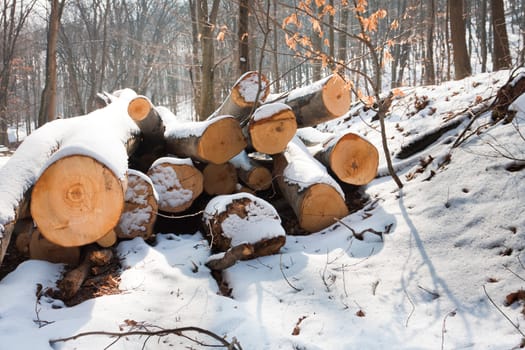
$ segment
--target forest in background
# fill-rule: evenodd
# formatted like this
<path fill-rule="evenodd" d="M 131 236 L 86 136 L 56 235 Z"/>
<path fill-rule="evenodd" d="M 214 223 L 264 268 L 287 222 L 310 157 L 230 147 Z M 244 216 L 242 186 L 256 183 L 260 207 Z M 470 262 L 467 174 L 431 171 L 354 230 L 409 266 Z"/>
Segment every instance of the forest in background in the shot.
<path fill-rule="evenodd" d="M 371 95 L 371 103 L 382 92 L 396 87 L 435 84 L 477 73 L 521 66 L 525 61 L 525 4 L 520 0 L 462 1 L 438 0 L 352 0 L 264 0 L 191 0 L 183 1 L 161 0 L 45 0 L 4 0 L 0 6 L 0 56 L 0 144 L 8 145 L 7 128 L 16 128 L 23 136 L 49 120 L 85 114 L 96 109 L 98 92 L 129 88 L 152 99 L 153 104 L 166 106 L 183 119 L 206 119 L 230 92 L 230 88 L 243 72 L 256 69 L 270 78 L 272 92 L 287 91 L 319 79 L 335 71 L 349 78 L 354 94 L 361 99 Z"/>

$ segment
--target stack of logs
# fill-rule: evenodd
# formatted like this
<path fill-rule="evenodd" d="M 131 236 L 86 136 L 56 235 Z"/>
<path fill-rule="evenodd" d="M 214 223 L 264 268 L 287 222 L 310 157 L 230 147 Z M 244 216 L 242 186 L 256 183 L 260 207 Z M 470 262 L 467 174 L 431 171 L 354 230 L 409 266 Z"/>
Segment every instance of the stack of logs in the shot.
<path fill-rule="evenodd" d="M 179 216 L 202 211 L 202 228 L 210 242 L 212 252 L 217 254 L 207 264 L 212 269 L 223 269 L 238 260 L 276 253 L 285 242 L 284 229 L 254 243 L 232 244 L 235 240 L 222 223 L 230 216 L 249 217 L 254 204 L 262 208 L 256 215 L 268 215 L 268 222 L 280 222 L 277 212 L 270 203 L 256 196 L 264 191 L 273 191 L 275 198 L 284 198 L 295 214 L 299 225 L 305 232 L 318 232 L 350 213 L 339 183 L 362 186 L 376 177 L 379 153 L 372 144 L 356 134 L 324 135 L 322 142 L 308 137 L 308 128 L 343 115 L 350 107 L 350 91 L 341 76 L 333 75 L 305 87 L 278 95 L 269 95 L 269 85 L 265 76 L 257 72 L 248 72 L 239 79 L 222 105 L 206 121 L 184 121 L 177 119 L 169 109 L 153 105 L 148 98 L 125 90 L 100 96 L 105 109 L 127 98 L 124 105 L 133 123 L 126 137 L 118 139 L 125 150 L 126 169 L 122 177 L 117 166 L 103 161 L 114 157 L 93 157 L 87 152 L 76 154 L 72 151 L 49 162 L 24 198 L 30 198 L 29 210 L 19 209 L 14 235 L 17 249 L 33 258 L 82 266 L 88 259 L 82 258 L 80 248 L 95 242 L 104 247 L 111 247 L 120 239 L 142 238 L 149 239 L 155 232 L 155 222 L 158 213 Z M 215 197 L 225 198 L 226 205 L 210 205 Z M 90 114 L 76 118 L 90 118 Z"/>

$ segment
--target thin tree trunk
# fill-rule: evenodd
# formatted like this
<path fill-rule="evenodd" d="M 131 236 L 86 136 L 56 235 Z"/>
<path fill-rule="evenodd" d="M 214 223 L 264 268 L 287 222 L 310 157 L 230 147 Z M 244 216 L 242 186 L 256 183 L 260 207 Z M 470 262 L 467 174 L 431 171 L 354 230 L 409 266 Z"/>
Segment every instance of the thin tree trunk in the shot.
<path fill-rule="evenodd" d="M 463 0 L 448 0 L 449 4 L 450 26 L 453 51 L 455 75 L 455 79 L 459 80 L 471 75 L 472 72 L 466 44 L 465 31 L 465 24 Z"/>
<path fill-rule="evenodd" d="M 492 22 L 494 35 L 493 68 L 494 72 L 495 71 L 512 67 L 512 60 L 510 54 L 509 45 L 506 27 L 503 0 L 491 0 Z"/>
<path fill-rule="evenodd" d="M 249 25 L 248 21 L 249 17 L 249 7 L 248 0 L 240 0 L 239 5 L 239 20 L 238 27 L 239 63 L 238 61 L 239 69 L 239 76 L 246 72 L 250 70 L 249 51 L 248 38 L 249 40 Z"/>
<path fill-rule="evenodd" d="M 434 50 L 433 52 L 434 44 L 435 12 L 435 0 L 430 0 L 429 7 L 429 12 L 428 19 L 429 21 L 427 30 L 426 45 L 425 71 L 425 84 L 430 85 L 435 84 L 435 79 L 434 54 Z"/>
<path fill-rule="evenodd" d="M 487 15 L 487 1 L 480 1 L 480 12 L 481 10 L 480 17 L 480 22 L 479 26 L 480 36 L 480 40 L 481 62 L 481 72 L 487 72 L 487 33 L 486 29 Z"/>

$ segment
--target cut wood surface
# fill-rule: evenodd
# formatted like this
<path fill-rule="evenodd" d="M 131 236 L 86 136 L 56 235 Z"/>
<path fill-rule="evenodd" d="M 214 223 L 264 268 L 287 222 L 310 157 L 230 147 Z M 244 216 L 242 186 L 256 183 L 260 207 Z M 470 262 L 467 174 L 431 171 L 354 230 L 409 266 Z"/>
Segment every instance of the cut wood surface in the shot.
<path fill-rule="evenodd" d="M 242 182 L 252 190 L 256 191 L 265 190 L 271 187 L 272 181 L 272 175 L 270 170 L 264 166 L 260 165 L 255 161 L 251 159 L 245 151 L 243 151 L 229 161 L 237 170 L 237 175 Z"/>
<path fill-rule="evenodd" d="M 269 83 L 266 76 L 255 71 L 249 71 L 242 75 L 233 86 L 229 95 L 221 105 L 210 117 L 211 118 L 223 115 L 231 115 L 240 120 L 241 120 L 249 116 L 249 115 L 257 104 L 265 100 L 269 93 Z"/>
<path fill-rule="evenodd" d="M 210 120 L 197 122 L 183 121 L 178 121 L 171 111 L 163 107 L 158 107 L 157 110 L 161 113 L 162 117 L 167 125 L 167 129 L 165 134 L 166 142 L 166 151 L 171 154 L 181 157 L 190 157 L 193 159 L 209 163 L 221 164 L 226 162 L 247 146 L 247 142 L 240 125 L 238 121 L 231 116 L 219 116 Z"/>
<path fill-rule="evenodd" d="M 379 154 L 377 148 L 367 140 L 354 133 L 347 133 L 343 135 L 335 136 L 331 141 L 327 142 L 319 152 L 315 154 L 315 157 L 332 170 L 339 180 L 352 185 L 364 185 L 376 178 L 379 161 Z"/>
<path fill-rule="evenodd" d="M 176 213 L 181 212 L 189 208 L 197 197 L 203 192 L 203 174 L 193 164 L 192 160 L 188 158 L 183 159 L 172 157 L 162 157 L 153 163 L 147 174 L 151 180 L 155 189 L 159 196 L 158 207 L 161 210 L 170 213 Z"/>
<path fill-rule="evenodd" d="M 79 246 L 94 242 L 101 238 L 116 226 L 119 220 L 124 205 L 124 193 L 123 184 L 106 166 L 92 158 L 86 156 L 74 155 L 62 158 L 50 165 L 39 178 L 32 191 L 31 206 L 31 214 L 36 224 L 43 236 L 53 243 L 66 247 Z"/>
<path fill-rule="evenodd" d="M 342 190 L 335 180 L 328 175 L 326 168 L 310 155 L 308 151 L 298 138 L 294 138 L 289 144 L 285 152 L 274 156 L 274 177 L 284 197 L 292 208 L 297 217 L 299 226 L 309 232 L 315 232 L 324 229 L 349 213 Z"/>
<path fill-rule="evenodd" d="M 135 170 L 129 169 L 127 179 L 127 189 L 125 195 L 125 205 L 120 219 L 118 224 L 115 228 L 118 238 L 125 239 L 131 239 L 137 237 L 141 237 L 145 240 L 149 238 L 153 233 L 158 211 L 158 195 L 154 188 L 153 184 L 150 178 L 142 172 Z"/>
<path fill-rule="evenodd" d="M 257 108 L 250 120 L 247 127 L 250 144 L 256 151 L 271 155 L 282 152 L 295 134 L 297 129 L 297 123 L 296 118 L 291 108 L 285 104 L 277 102 L 263 105 Z"/>
<path fill-rule="evenodd" d="M 281 221 L 277 212 L 269 202 L 248 193 L 240 193 L 236 194 L 216 196 L 210 200 L 204 211 L 203 218 L 203 225 L 206 236 L 213 252 L 227 252 L 230 248 L 245 244 L 249 244 L 254 247 L 253 254 L 243 256 L 243 259 L 247 259 L 266 254 L 266 255 L 276 253 L 285 242 L 285 231 L 281 225 Z M 257 251 L 257 243 L 269 240 L 275 242 L 270 246 L 274 249 L 268 249 Z"/>
<path fill-rule="evenodd" d="M 286 94 L 284 94 L 282 98 L 278 98 L 279 102 L 283 102 L 291 107 L 296 117 L 298 127 L 304 127 L 316 125 L 344 115 L 350 109 L 351 97 L 350 90 L 344 79 L 335 74 L 329 76 L 310 85 L 293 90 Z M 276 100 L 271 101 L 276 103 Z"/>
<path fill-rule="evenodd" d="M 203 182 L 204 190 L 207 194 L 211 195 L 230 194 L 235 192 L 238 179 L 236 169 L 233 164 L 229 163 L 217 164 L 210 163 L 206 165 L 203 170 Z"/>
<path fill-rule="evenodd" d="M 113 229 L 109 231 L 109 232 L 95 242 L 99 245 L 99 246 L 104 248 L 108 248 L 114 245 L 117 241 L 117 236 L 116 232 Z"/>

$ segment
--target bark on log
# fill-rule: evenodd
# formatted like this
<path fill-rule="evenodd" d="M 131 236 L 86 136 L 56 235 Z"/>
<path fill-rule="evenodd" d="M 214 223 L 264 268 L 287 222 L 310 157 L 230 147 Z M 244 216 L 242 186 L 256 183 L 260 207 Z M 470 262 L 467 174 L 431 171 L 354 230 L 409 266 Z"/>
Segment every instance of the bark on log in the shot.
<path fill-rule="evenodd" d="M 210 163 L 206 165 L 203 170 L 203 184 L 204 190 L 207 194 L 212 195 L 230 194 L 236 192 L 236 186 L 238 181 L 236 169 L 233 164 L 229 163 L 217 164 Z"/>
<path fill-rule="evenodd" d="M 339 180 L 349 184 L 358 186 L 367 184 L 376 177 L 379 161 L 379 153 L 375 146 L 365 139 L 358 135 L 353 133 L 345 133 L 347 134 L 337 136 L 323 145 L 321 150 L 315 154 L 315 157 L 324 165 L 332 170 Z"/>
<path fill-rule="evenodd" d="M 153 234 L 158 210 L 158 195 L 154 188 L 152 181 L 148 176 L 138 170 L 128 169 L 127 184 L 128 184 L 125 196 L 125 203 L 123 211 L 118 224 L 115 228 L 118 238 L 125 239 L 132 239 L 136 237 L 142 237 L 145 241 Z"/>
<path fill-rule="evenodd" d="M 270 102 L 280 101 L 290 106 L 296 117 L 298 127 L 304 127 L 316 125 L 344 115 L 349 110 L 351 101 L 350 90 L 342 77 L 334 74 L 307 86 L 293 90 Z"/>
<path fill-rule="evenodd" d="M 182 159 L 173 157 L 162 157 L 153 163 L 147 174 L 150 178 L 156 191 L 159 195 L 158 208 L 163 211 L 171 213 L 176 213 L 181 212 L 189 208 L 194 201 L 203 191 L 203 175 L 193 164 L 189 158 Z"/>
<path fill-rule="evenodd" d="M 242 75 L 233 86 L 229 95 L 219 108 L 209 117 L 212 118 L 223 115 L 231 115 L 241 121 L 249 115 L 259 103 L 265 100 L 269 93 L 269 83 L 267 77 L 255 71 L 249 71 Z M 257 94 L 259 98 L 257 102 Z"/>
<path fill-rule="evenodd" d="M 223 115 L 209 120 L 197 122 L 184 122 L 178 121 L 171 111 L 163 107 L 157 107 L 167 127 L 165 134 L 166 142 L 166 151 L 178 157 L 189 157 L 193 159 L 208 163 L 221 164 L 226 162 L 246 147 L 247 143 L 239 122 L 231 116 Z"/>
<path fill-rule="evenodd" d="M 257 162 L 251 159 L 245 151 L 243 151 L 229 161 L 237 170 L 237 175 L 242 182 L 252 190 L 257 191 L 265 190 L 271 187 L 272 181 L 272 176 L 271 171 L 267 168 L 258 164 Z"/>
<path fill-rule="evenodd" d="M 249 142 L 254 149 L 259 152 L 271 155 L 282 152 L 295 134 L 297 129 L 297 123 L 296 118 L 291 108 L 287 105 L 282 103 L 277 102 L 263 105 L 256 109 L 249 122 L 247 128 L 247 133 L 249 136 Z"/>
<path fill-rule="evenodd" d="M 143 96 L 138 96 L 131 100 L 128 106 L 128 113 L 138 126 L 141 132 L 141 141 L 138 147 L 130 157 L 129 163 L 131 168 L 136 169 L 142 172 L 146 172 L 154 161 L 164 155 L 166 151 L 166 141 L 164 137 L 165 127 L 163 120 L 158 112 L 147 97 Z"/>
<path fill-rule="evenodd" d="M 61 263 L 72 266 L 78 265 L 80 261 L 80 247 L 63 247 L 53 243 L 48 240 L 35 228 L 31 233 L 31 237 L 29 245 L 29 259 L 44 260 L 53 263 Z"/>
<path fill-rule="evenodd" d="M 289 144 L 285 152 L 274 157 L 274 176 L 284 197 L 292 208 L 297 217 L 299 226 L 309 232 L 315 232 L 324 229 L 349 213 L 348 209 L 345 203 L 343 190 L 328 173 L 325 167 L 313 157 L 298 138 L 294 138 Z"/>
<path fill-rule="evenodd" d="M 239 194 L 217 196 L 210 200 L 203 213 L 203 227 L 213 252 L 225 252 L 240 245 L 251 245 L 254 253 L 249 253 L 249 249 L 240 248 L 242 253 L 238 257 L 243 260 L 276 253 L 285 243 L 285 232 L 281 224 L 280 218 L 277 212 L 269 203 L 262 199 L 247 193 L 237 193 Z"/>
<path fill-rule="evenodd" d="M 253 255 L 254 251 L 254 246 L 248 243 L 245 243 L 232 247 L 222 254 L 220 253 L 210 257 L 205 265 L 212 270 L 223 270 L 234 265 L 237 261 L 241 260 L 245 260 L 249 257 Z"/>

